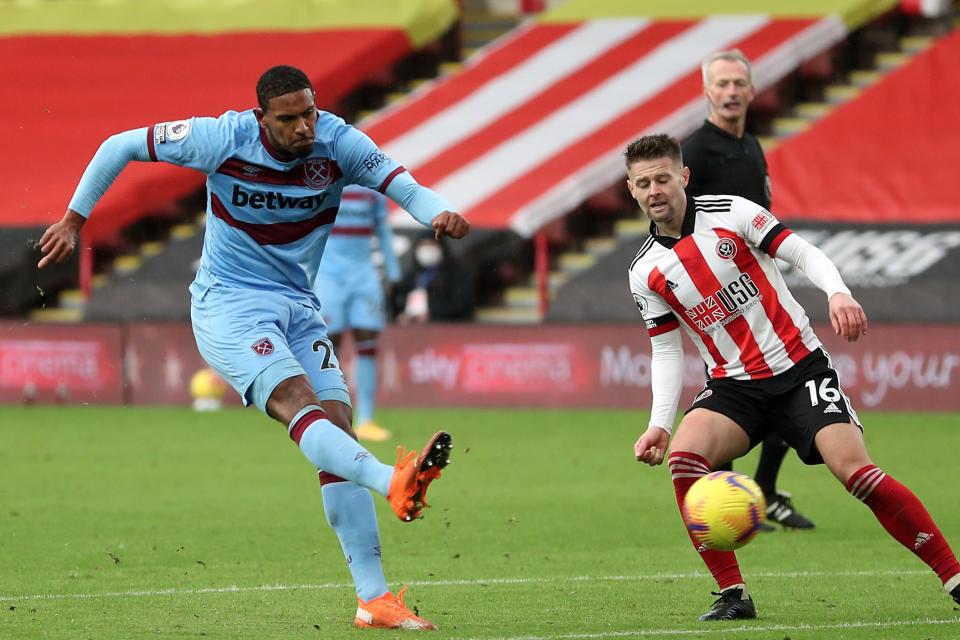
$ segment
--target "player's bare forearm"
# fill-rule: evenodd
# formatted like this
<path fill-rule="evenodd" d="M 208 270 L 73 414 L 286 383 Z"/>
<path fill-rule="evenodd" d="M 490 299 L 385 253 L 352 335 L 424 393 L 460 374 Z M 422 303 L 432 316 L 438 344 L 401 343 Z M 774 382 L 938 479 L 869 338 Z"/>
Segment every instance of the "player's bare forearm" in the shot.
<path fill-rule="evenodd" d="M 39 270 L 50 264 L 61 263 L 71 256 L 75 248 L 79 233 L 86 219 L 74 210 L 67 209 L 62 219 L 48 227 L 37 244 L 43 256 L 37 265 Z"/>
<path fill-rule="evenodd" d="M 841 336 L 849 342 L 854 342 L 867 333 L 868 323 L 864 310 L 858 302 L 850 295 L 843 293 L 836 293 L 829 299 L 829 313 L 832 326 L 836 334 Z"/>
<path fill-rule="evenodd" d="M 670 440 L 670 434 L 665 428 L 653 426 L 649 426 L 647 430 L 638 440 L 635 444 L 634 451 L 636 460 L 647 464 L 651 466 L 656 466 L 662 463 Z"/>
<path fill-rule="evenodd" d="M 463 216 L 458 213 L 449 211 L 444 211 L 435 217 L 432 222 L 432 226 L 435 231 L 435 236 L 438 241 L 444 236 L 449 236 L 455 239 L 460 239 L 467 235 L 470 229 L 470 223 Z"/>

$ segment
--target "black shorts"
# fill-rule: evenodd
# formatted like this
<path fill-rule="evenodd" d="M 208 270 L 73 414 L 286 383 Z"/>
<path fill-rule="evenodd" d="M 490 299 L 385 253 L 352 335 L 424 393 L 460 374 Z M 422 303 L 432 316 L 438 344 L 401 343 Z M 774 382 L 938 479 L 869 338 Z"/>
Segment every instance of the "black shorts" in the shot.
<path fill-rule="evenodd" d="M 769 378 L 753 380 L 715 379 L 708 380 L 703 391 L 697 395 L 687 412 L 697 408 L 704 408 L 722 414 L 737 423 L 749 436 L 751 449 L 773 432 L 779 434 L 798 454 L 806 464 L 822 464 L 823 460 L 814 443 L 815 434 L 825 426 L 852 421 L 862 429 L 858 416 L 840 386 L 836 370 L 832 368 L 829 356 L 819 347 L 787 371 Z"/>

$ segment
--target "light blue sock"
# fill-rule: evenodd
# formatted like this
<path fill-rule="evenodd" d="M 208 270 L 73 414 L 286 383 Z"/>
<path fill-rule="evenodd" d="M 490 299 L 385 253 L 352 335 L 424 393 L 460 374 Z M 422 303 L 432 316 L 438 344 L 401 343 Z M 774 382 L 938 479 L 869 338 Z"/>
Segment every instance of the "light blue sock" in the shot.
<path fill-rule="evenodd" d="M 382 463 L 356 441 L 326 418 L 315 419 L 297 436 L 303 425 L 297 425 L 301 420 L 310 418 L 311 412 L 323 410 L 319 407 L 312 405 L 301 410 L 290 423 L 289 430 L 303 453 L 311 463 L 319 469 L 353 482 L 386 496 L 393 472 L 393 467 Z"/>
<path fill-rule="evenodd" d="M 356 367 L 357 412 L 355 423 L 359 425 L 373 420 L 375 413 L 375 408 L 377 384 L 377 364 L 376 355 L 362 355 L 363 347 L 375 349 L 376 341 L 364 341 L 357 344 L 358 353 Z"/>
<path fill-rule="evenodd" d="M 380 540 L 373 499 L 369 491 L 352 482 L 333 482 L 320 486 L 327 521 L 338 537 L 355 584 L 357 596 L 366 602 L 387 593 L 388 588 L 382 569 Z"/>

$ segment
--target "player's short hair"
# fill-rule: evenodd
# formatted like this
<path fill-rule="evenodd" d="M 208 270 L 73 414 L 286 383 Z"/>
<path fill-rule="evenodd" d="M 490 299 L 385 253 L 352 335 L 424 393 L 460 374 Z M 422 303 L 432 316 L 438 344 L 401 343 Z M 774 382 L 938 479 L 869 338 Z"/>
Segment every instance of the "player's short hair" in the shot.
<path fill-rule="evenodd" d="M 704 59 L 701 65 L 702 77 L 704 85 L 709 84 L 708 72 L 712 63 L 718 60 L 725 60 L 733 62 L 741 62 L 745 67 L 748 81 L 752 84 L 752 66 L 750 60 L 738 49 L 731 49 L 717 52 Z"/>
<path fill-rule="evenodd" d="M 682 157 L 681 146 L 677 139 L 667 134 L 653 134 L 636 139 L 628 145 L 624 153 L 626 164 L 628 168 L 635 162 L 662 158 L 667 157 L 682 165 Z"/>
<path fill-rule="evenodd" d="M 297 68 L 285 65 L 279 65 L 270 68 L 262 74 L 257 83 L 256 90 L 259 107 L 264 111 L 268 110 L 269 101 L 275 97 L 307 89 L 314 91 L 312 84 L 304 72 Z"/>

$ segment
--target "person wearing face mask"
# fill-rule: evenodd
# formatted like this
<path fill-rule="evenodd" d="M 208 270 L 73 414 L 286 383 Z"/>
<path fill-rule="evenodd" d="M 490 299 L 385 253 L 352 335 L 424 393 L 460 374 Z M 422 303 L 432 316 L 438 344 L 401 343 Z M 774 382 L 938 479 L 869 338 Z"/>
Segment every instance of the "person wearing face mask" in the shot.
<path fill-rule="evenodd" d="M 729 194 L 743 197 L 769 210 L 771 205 L 771 184 L 763 151 L 756 137 L 746 131 L 747 110 L 755 95 L 750 61 L 737 49 L 713 53 L 702 64 L 704 92 L 708 105 L 708 117 L 700 127 L 682 143 L 683 160 L 690 169 L 690 180 L 685 190 L 688 198 L 705 195 Z M 767 520 L 781 525 L 784 529 L 809 530 L 815 527 L 815 523 L 794 509 L 791 494 L 778 490 L 776 480 L 789 447 L 780 435 L 772 433 L 762 443 L 755 479 L 763 491 L 768 507 Z M 770 524 L 764 524 L 764 530 L 774 530 Z"/>
<path fill-rule="evenodd" d="M 417 268 L 412 278 L 408 279 L 406 301 L 398 320 L 405 324 L 431 321 L 442 322 L 454 322 L 471 320 L 473 314 L 474 300 L 472 277 L 447 250 L 445 246 L 431 235 L 424 237 L 417 242 L 414 251 L 414 257 Z"/>

